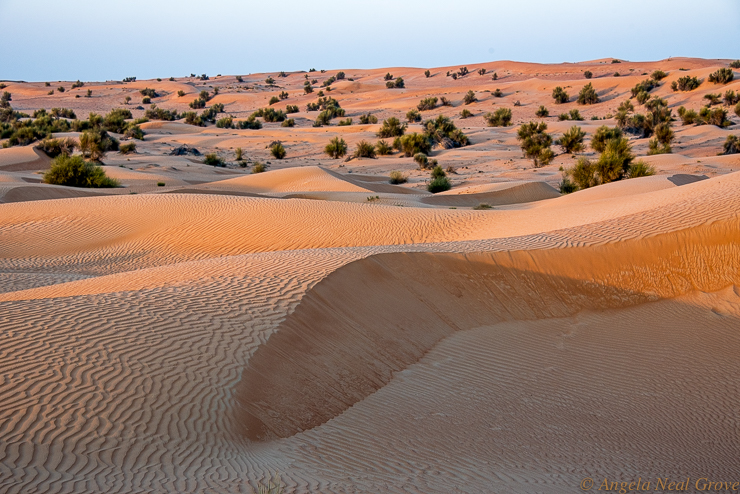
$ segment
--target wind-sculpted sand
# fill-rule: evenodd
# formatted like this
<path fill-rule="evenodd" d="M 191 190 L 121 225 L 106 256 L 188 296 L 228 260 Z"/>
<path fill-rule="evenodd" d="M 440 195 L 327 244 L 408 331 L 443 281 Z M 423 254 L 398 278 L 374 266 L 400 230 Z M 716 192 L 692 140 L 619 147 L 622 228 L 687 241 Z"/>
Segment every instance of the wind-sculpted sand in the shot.
<path fill-rule="evenodd" d="M 444 194 L 429 194 L 416 183 L 388 184 L 385 158 L 329 164 L 311 156 L 324 139 L 305 137 L 305 159 L 257 175 L 237 167 L 215 171 L 192 157 L 157 154 L 155 145 L 246 139 L 209 126 L 209 137 L 175 123 L 145 124 L 154 137 L 146 151 L 132 157 L 106 158 L 106 167 L 126 188 L 92 192 L 40 183 L 36 168 L 4 168 L 35 160 L 26 150 L 0 153 L 0 493 L 251 492 L 279 471 L 287 493 L 468 493 L 577 492 L 582 479 L 736 479 L 740 473 L 740 360 L 740 174 L 729 157 L 674 155 L 659 175 L 611 183 L 561 197 L 551 182 L 526 175 L 480 179 L 472 172 Z M 510 63 L 507 68 L 532 72 L 515 78 L 523 96 L 555 81 L 531 79 L 534 66 Z M 499 174 L 508 166 L 483 138 L 473 145 Z M 217 97 L 250 105 L 260 94 L 236 93 Z M 705 63 L 683 59 L 670 63 L 701 72 Z M 359 94 L 345 106 L 370 104 L 375 96 Z M 161 83 L 169 92 L 192 86 L 178 82 Z M 13 99 L 44 97 L 28 88 Z M 407 103 L 378 99 L 387 109 Z M 364 82 L 341 83 L 359 92 Z M 386 69 L 365 75 L 381 79 Z"/>

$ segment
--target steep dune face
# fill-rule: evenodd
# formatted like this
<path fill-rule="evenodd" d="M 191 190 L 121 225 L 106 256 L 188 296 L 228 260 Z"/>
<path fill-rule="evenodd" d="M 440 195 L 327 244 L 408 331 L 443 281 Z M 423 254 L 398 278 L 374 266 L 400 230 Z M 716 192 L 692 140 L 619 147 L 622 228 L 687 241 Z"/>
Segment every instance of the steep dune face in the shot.
<path fill-rule="evenodd" d="M 565 318 L 587 310 L 620 309 L 659 299 L 672 298 L 697 290 L 713 292 L 740 282 L 740 219 L 641 240 L 588 248 L 485 254 L 382 254 L 354 262 L 329 275 L 310 291 L 272 337 L 251 357 L 240 388 L 240 420 L 250 440 L 264 440 L 290 436 L 326 422 L 388 383 L 395 373 L 416 362 L 442 339 L 455 332 L 511 321 Z"/>

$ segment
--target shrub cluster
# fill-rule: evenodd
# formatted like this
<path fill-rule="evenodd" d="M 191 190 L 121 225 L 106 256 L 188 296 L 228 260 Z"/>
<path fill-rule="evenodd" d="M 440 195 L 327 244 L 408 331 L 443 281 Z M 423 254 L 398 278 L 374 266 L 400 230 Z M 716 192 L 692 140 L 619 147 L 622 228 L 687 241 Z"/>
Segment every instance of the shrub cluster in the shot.
<path fill-rule="evenodd" d="M 284 159 L 287 153 L 285 149 L 281 142 L 274 142 L 270 147 L 270 152 L 274 158 L 279 160 Z"/>
<path fill-rule="evenodd" d="M 389 178 L 389 183 L 394 184 L 400 184 L 405 183 L 407 182 L 407 178 L 402 172 L 398 171 L 391 171 L 390 174 Z"/>
<path fill-rule="evenodd" d="M 422 124 L 424 136 L 430 141 L 442 144 L 445 148 L 465 146 L 469 144 L 469 139 L 461 130 L 457 129 L 451 119 L 443 115 L 438 115 L 435 119 L 429 120 Z"/>
<path fill-rule="evenodd" d="M 375 124 L 379 121 L 378 120 L 376 116 L 371 114 L 364 114 L 366 115 L 361 115 L 359 118 L 360 124 Z"/>
<path fill-rule="evenodd" d="M 549 116 L 549 110 L 543 105 L 542 104 L 536 112 L 536 116 L 540 118 L 544 118 Z"/>
<path fill-rule="evenodd" d="M 732 90 L 729 90 L 724 93 L 723 100 L 724 104 L 728 106 L 732 106 L 740 103 L 740 92 L 736 93 Z"/>
<path fill-rule="evenodd" d="M 152 120 L 172 121 L 176 120 L 180 118 L 176 110 L 168 110 L 156 107 L 156 105 L 152 105 L 150 108 L 145 111 L 145 118 Z"/>
<path fill-rule="evenodd" d="M 567 113 L 560 114 L 558 117 L 558 121 L 566 121 L 570 120 L 575 121 L 583 121 L 584 119 L 580 113 L 578 109 L 574 108 Z"/>
<path fill-rule="evenodd" d="M 650 92 L 653 88 L 659 87 L 659 83 L 653 79 L 646 79 L 639 83 L 634 86 L 631 90 L 632 97 L 636 97 L 639 93 L 646 93 Z"/>
<path fill-rule="evenodd" d="M 573 168 L 566 171 L 560 186 L 562 192 L 566 193 L 627 178 L 653 175 L 655 171 L 652 167 L 642 162 L 633 163 L 634 158 L 628 140 L 620 135 L 606 141 L 603 152 L 597 161 L 593 161 L 581 156 Z"/>
<path fill-rule="evenodd" d="M 653 80 L 658 81 L 659 81 L 665 78 L 668 74 L 665 72 L 661 70 L 655 70 L 650 76 Z"/>
<path fill-rule="evenodd" d="M 376 154 L 375 153 L 375 146 L 365 140 L 361 140 L 357 145 L 356 149 L 354 153 L 354 157 L 359 158 L 375 158 Z"/>
<path fill-rule="evenodd" d="M 386 87 L 390 89 L 395 88 L 404 88 L 405 84 L 403 78 L 400 77 L 395 79 L 395 81 L 390 81 L 386 82 Z"/>
<path fill-rule="evenodd" d="M 142 96 L 147 96 L 151 98 L 155 98 L 159 96 L 159 95 L 154 89 L 146 88 L 139 91 Z"/>
<path fill-rule="evenodd" d="M 438 101 L 438 97 L 429 97 L 421 100 L 417 106 L 417 110 L 421 111 L 431 110 L 437 107 L 436 106 Z"/>
<path fill-rule="evenodd" d="M 376 152 L 377 154 L 382 156 L 386 155 L 390 155 L 392 152 L 392 148 L 386 141 L 381 139 L 375 144 Z"/>
<path fill-rule="evenodd" d="M 79 156 L 60 155 L 51 162 L 51 168 L 43 175 L 43 183 L 69 186 L 73 187 L 104 188 L 116 187 L 120 185 L 117 180 L 107 177 L 102 167 L 85 161 Z"/>
<path fill-rule="evenodd" d="M 732 123 L 727 117 L 727 111 L 723 108 L 717 108 L 711 109 L 707 107 L 703 107 L 698 113 L 693 110 L 689 110 L 681 106 L 678 110 L 678 114 L 682 121 L 682 125 L 689 125 L 693 124 L 702 125 L 714 125 L 723 128 L 732 125 Z"/>
<path fill-rule="evenodd" d="M 730 82 L 734 79 L 734 71 L 730 68 L 722 68 L 709 75 L 708 80 L 713 83 L 720 84 L 726 84 Z"/>
<path fill-rule="evenodd" d="M 288 114 L 295 113 L 299 112 L 299 109 L 297 105 L 287 105 L 286 108 L 285 112 Z"/>
<path fill-rule="evenodd" d="M 591 79 L 593 77 L 593 73 L 591 71 L 587 70 L 584 73 L 584 77 L 587 79 Z"/>
<path fill-rule="evenodd" d="M 695 89 L 699 87 L 701 83 L 696 77 L 688 76 L 689 75 L 679 78 L 678 80 L 671 83 L 671 87 L 674 92 L 679 91 L 690 91 Z"/>

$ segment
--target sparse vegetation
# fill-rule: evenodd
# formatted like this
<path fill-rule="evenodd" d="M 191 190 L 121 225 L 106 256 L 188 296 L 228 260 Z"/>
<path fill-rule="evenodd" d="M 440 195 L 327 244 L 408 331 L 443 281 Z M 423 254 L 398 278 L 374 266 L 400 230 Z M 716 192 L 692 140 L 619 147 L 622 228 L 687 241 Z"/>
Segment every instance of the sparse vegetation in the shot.
<path fill-rule="evenodd" d="M 578 103 L 586 105 L 595 104 L 599 102 L 599 98 L 597 93 L 590 82 L 587 85 L 583 87 L 579 93 L 578 99 Z"/>
<path fill-rule="evenodd" d="M 431 143 L 438 143 L 446 148 L 465 146 L 469 144 L 469 139 L 463 132 L 459 130 L 449 118 L 443 115 L 438 115 L 435 119 L 429 120 L 423 123 L 424 135 Z"/>
<path fill-rule="evenodd" d="M 407 181 L 407 176 L 402 173 L 403 172 L 397 171 L 392 171 L 391 170 L 390 175 L 389 183 L 397 185 L 398 184 L 406 183 Z"/>
<path fill-rule="evenodd" d="M 671 87 L 674 92 L 679 91 L 691 91 L 699 87 L 701 83 L 696 77 L 688 76 L 688 75 L 680 78 L 676 81 L 672 81 Z"/>
<path fill-rule="evenodd" d="M 286 114 L 298 113 L 299 111 L 299 109 L 297 105 L 287 105 L 286 108 Z"/>
<path fill-rule="evenodd" d="M 234 127 L 233 120 L 233 118 L 229 116 L 230 117 L 225 117 L 217 120 L 216 123 L 216 127 L 219 128 L 223 128 L 230 129 Z"/>
<path fill-rule="evenodd" d="M 572 126 L 569 130 L 565 132 L 561 138 L 555 141 L 555 144 L 560 145 L 563 149 L 565 153 L 573 154 L 574 153 L 584 151 L 584 138 L 586 134 L 579 126 Z"/>
<path fill-rule="evenodd" d="M 389 73 L 388 73 L 384 76 L 384 80 L 386 81 L 390 81 L 393 80 L 393 75 Z"/>
<path fill-rule="evenodd" d="M 649 148 L 648 155 L 664 154 L 668 154 L 672 152 L 671 145 L 670 145 L 675 136 L 668 122 L 664 122 L 656 126 L 654 131 L 655 137 L 649 141 Z"/>
<path fill-rule="evenodd" d="M 354 153 L 354 157 L 359 158 L 375 158 L 376 156 L 375 149 L 374 145 L 362 139 L 357 145 Z"/>
<path fill-rule="evenodd" d="M 591 140 L 591 148 L 600 153 L 603 153 L 606 147 L 607 142 L 616 139 L 622 139 L 623 133 L 621 129 L 617 127 L 611 128 L 607 126 L 601 126 L 596 131 Z"/>
<path fill-rule="evenodd" d="M 340 158 L 346 155 L 347 149 L 347 145 L 345 141 L 341 138 L 335 137 L 325 146 L 324 151 L 327 155 L 334 159 Z"/>
<path fill-rule="evenodd" d="M 153 89 L 147 88 L 143 89 L 139 91 L 142 96 L 147 96 L 151 98 L 155 98 L 159 96 L 157 92 Z"/>
<path fill-rule="evenodd" d="M 482 68 L 478 70 L 478 74 L 482 76 L 486 74 L 486 72 L 487 72 L 485 68 Z"/>
<path fill-rule="evenodd" d="M 62 155 L 70 156 L 77 146 L 77 142 L 73 139 L 68 137 L 66 138 L 47 138 L 40 142 L 36 147 L 52 158 Z"/>
<path fill-rule="evenodd" d="M 569 100 L 569 96 L 562 87 L 558 86 L 552 91 L 552 96 L 556 103 L 559 104 L 567 103 Z"/>
<path fill-rule="evenodd" d="M 226 165 L 225 161 L 215 153 L 207 153 L 204 159 L 204 164 L 215 167 L 225 167 Z"/>
<path fill-rule="evenodd" d="M 119 149 L 119 153 L 123 155 L 127 155 L 136 152 L 136 144 L 132 142 L 120 145 Z"/>
<path fill-rule="evenodd" d="M 558 117 L 558 121 L 565 121 L 569 120 L 578 121 L 583 121 L 584 119 L 580 113 L 578 109 L 574 108 L 567 113 L 560 114 Z"/>
<path fill-rule="evenodd" d="M 76 156 L 60 155 L 52 161 L 50 170 L 45 173 L 43 177 L 44 183 L 74 187 L 97 188 L 108 188 L 117 187 L 120 185 L 117 180 L 107 177 L 103 168 L 93 163 L 84 161 L 80 156 Z"/>
<path fill-rule="evenodd" d="M 636 97 L 639 93 L 646 93 L 650 92 L 653 88 L 659 87 L 659 83 L 655 80 L 651 79 L 646 79 L 637 84 L 631 89 L 631 93 L 632 97 Z"/>
<path fill-rule="evenodd" d="M 353 119 L 351 118 L 347 118 L 343 120 L 341 120 L 338 122 L 338 126 L 348 126 L 352 125 Z"/>
<path fill-rule="evenodd" d="M 235 150 L 235 160 L 238 161 L 242 161 L 243 159 L 243 151 L 241 147 L 237 147 Z"/>
<path fill-rule="evenodd" d="M 734 71 L 730 68 L 722 68 L 709 75 L 708 80 L 713 83 L 718 84 L 726 84 L 730 82 L 734 79 Z"/>
<path fill-rule="evenodd" d="M 272 144 L 270 148 L 270 152 L 274 158 L 280 160 L 286 157 L 286 151 L 284 147 L 281 142 L 277 142 Z"/>
<path fill-rule="evenodd" d="M 364 114 L 366 115 L 361 115 L 359 118 L 360 124 L 377 124 L 378 120 L 376 116 L 371 114 Z"/>
<path fill-rule="evenodd" d="M 714 125 L 723 128 L 731 125 L 732 123 L 727 117 L 727 111 L 723 108 L 717 108 L 711 109 L 708 107 L 703 107 L 698 113 L 693 110 L 688 110 L 682 106 L 678 110 L 678 114 L 682 121 L 682 125 L 689 125 L 693 124 L 702 125 Z"/>
<path fill-rule="evenodd" d="M 495 127 L 505 127 L 511 125 L 512 115 L 511 109 L 505 108 L 499 108 L 493 113 L 488 113 L 484 116 L 484 120 L 487 122 L 488 126 Z"/>
<path fill-rule="evenodd" d="M 151 120 L 173 121 L 180 118 L 176 110 L 168 110 L 160 108 L 153 104 L 150 108 L 145 111 L 145 118 Z"/>
<path fill-rule="evenodd" d="M 655 70 L 651 75 L 650 77 L 655 81 L 660 81 L 669 75 L 665 72 L 661 70 Z"/>
<path fill-rule="evenodd" d="M 725 92 L 723 97 L 723 101 L 725 105 L 730 106 L 737 105 L 735 104 L 740 103 L 740 92 L 735 93 L 732 89 Z"/>
<path fill-rule="evenodd" d="M 503 97 L 503 92 L 499 89 L 498 88 L 491 94 L 495 97 L 499 98 Z"/>
<path fill-rule="evenodd" d="M 427 155 L 421 152 L 416 154 L 413 157 L 414 162 L 418 164 L 420 169 L 426 169 L 429 161 Z"/>
<path fill-rule="evenodd" d="M 438 97 L 429 97 L 421 100 L 417 106 L 417 110 L 421 111 L 431 110 L 437 107 L 436 106 L 438 101 Z"/>
<path fill-rule="evenodd" d="M 402 136 L 407 128 L 407 124 L 403 124 L 395 117 L 391 117 L 385 120 L 384 120 L 380 129 L 376 135 L 380 138 L 388 138 Z"/>
<path fill-rule="evenodd" d="M 415 133 L 408 134 L 398 137 L 394 140 L 393 147 L 400 151 L 407 157 L 411 157 L 419 153 L 429 154 L 431 150 L 431 145 L 428 139 L 423 134 Z"/>
<path fill-rule="evenodd" d="M 279 102 L 281 100 L 276 96 L 272 96 L 269 101 L 269 105 L 272 105 Z"/>
<path fill-rule="evenodd" d="M 84 131 L 80 136 L 79 147 L 84 157 L 94 161 L 100 161 L 106 152 L 119 150 L 119 141 L 108 134 L 108 132 L 100 127 Z"/>
<path fill-rule="evenodd" d="M 477 101 L 477 100 L 476 96 L 474 92 L 475 91 L 469 90 L 466 94 L 463 99 L 463 104 L 467 105 L 471 104 Z"/>
<path fill-rule="evenodd" d="M 546 133 L 547 128 L 547 124 L 543 122 L 531 122 L 527 124 L 522 124 L 517 133 L 517 138 L 520 142 L 520 146 L 526 158 L 532 159 L 535 167 L 536 168 L 549 164 L 555 156 L 550 147 L 552 143 L 552 136 Z"/>
<path fill-rule="evenodd" d="M 392 152 L 392 147 L 385 141 L 381 139 L 375 144 L 376 154 L 381 156 L 390 155 Z"/>
<path fill-rule="evenodd" d="M 256 161 L 253 165 L 251 169 L 251 173 L 253 174 L 262 173 L 267 171 L 267 165 L 259 161 Z"/>
<path fill-rule="evenodd" d="M 728 135 L 725 142 L 723 146 L 723 154 L 727 155 L 732 154 L 736 154 L 740 153 L 740 137 L 736 135 Z"/>
<path fill-rule="evenodd" d="M 467 109 L 463 109 L 461 112 L 460 118 L 463 119 L 465 119 L 470 117 L 474 114 Z"/>
<path fill-rule="evenodd" d="M 536 116 L 540 118 L 544 118 L 549 116 L 549 110 L 543 105 L 542 104 L 536 112 Z"/>
<path fill-rule="evenodd" d="M 707 106 L 719 105 L 722 101 L 721 96 L 720 94 L 713 93 L 709 93 L 704 95 L 703 99 L 705 99 L 708 101 Z"/>
<path fill-rule="evenodd" d="M 414 109 L 410 109 L 406 114 L 407 121 L 410 123 L 418 122 L 422 119 L 421 115 L 418 110 Z"/>
<path fill-rule="evenodd" d="M 740 69 L 740 60 L 735 60 L 729 64 L 729 67 L 736 69 Z"/>
<path fill-rule="evenodd" d="M 295 125 L 295 120 L 292 118 L 287 118 L 281 123 L 281 127 L 294 127 Z M 349 119 L 350 121 L 351 124 L 351 119 Z"/>

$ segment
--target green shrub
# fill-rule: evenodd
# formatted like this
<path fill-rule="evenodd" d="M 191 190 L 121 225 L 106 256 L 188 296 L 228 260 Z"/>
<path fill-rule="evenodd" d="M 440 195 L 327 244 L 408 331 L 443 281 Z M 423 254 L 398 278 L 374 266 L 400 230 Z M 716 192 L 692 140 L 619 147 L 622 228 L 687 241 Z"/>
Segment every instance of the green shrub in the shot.
<path fill-rule="evenodd" d="M 266 171 L 267 171 L 267 165 L 264 164 L 258 161 L 256 161 L 253 165 L 251 171 L 252 174 L 262 173 Z"/>
<path fill-rule="evenodd" d="M 732 106 L 740 102 L 740 92 L 736 93 L 732 90 L 727 90 L 723 96 L 723 100 L 724 104 L 728 106 Z"/>
<path fill-rule="evenodd" d="M 153 89 L 147 88 L 143 89 L 139 91 L 142 96 L 147 96 L 151 98 L 155 98 L 159 96 L 157 92 Z"/>
<path fill-rule="evenodd" d="M 459 69 L 457 74 L 461 77 L 462 77 L 466 76 L 469 72 L 468 68 L 465 66 L 466 67 L 462 67 Z"/>
<path fill-rule="evenodd" d="M 276 110 L 270 107 L 262 109 L 261 114 L 256 116 L 262 116 L 265 122 L 280 122 L 284 121 L 287 117 L 285 113 L 280 110 Z"/>
<path fill-rule="evenodd" d="M 704 95 L 703 99 L 709 100 L 708 101 L 707 106 L 719 105 L 721 102 L 721 95 L 719 94 L 713 93 L 709 93 Z"/>
<path fill-rule="evenodd" d="M 585 157 L 580 157 L 577 161 L 573 168 L 567 171 L 566 175 L 572 177 L 574 185 L 579 189 L 586 189 L 595 186 L 599 184 L 596 167 L 594 163 Z"/>
<path fill-rule="evenodd" d="M 204 164 L 211 166 L 218 167 L 225 167 L 226 165 L 225 161 L 215 153 L 207 153 L 204 159 Z"/>
<path fill-rule="evenodd" d="M 320 127 L 324 125 L 329 125 L 332 117 L 330 112 L 329 112 L 325 110 L 321 112 L 320 112 L 315 121 L 313 126 L 316 127 Z"/>
<path fill-rule="evenodd" d="M 346 118 L 348 119 L 340 120 L 338 123 L 339 126 L 348 126 L 352 125 L 353 119 L 351 118 Z"/>
<path fill-rule="evenodd" d="M 569 111 L 569 120 L 578 121 L 583 121 L 584 119 L 582 115 L 580 113 L 578 109 L 574 108 Z"/>
<path fill-rule="evenodd" d="M 283 78 L 287 77 L 287 76 L 286 72 L 282 71 L 280 71 L 278 75 L 278 77 L 282 77 Z"/>
<path fill-rule="evenodd" d="M 282 122 L 281 127 L 294 127 L 295 125 L 295 120 L 292 118 L 288 118 Z"/>
<path fill-rule="evenodd" d="M 517 139 L 521 142 L 520 146 L 526 158 L 532 159 L 536 168 L 549 164 L 555 156 L 550 148 L 552 141 L 552 137 L 546 133 L 547 128 L 547 124 L 543 122 L 531 122 L 528 124 L 522 124 L 517 133 Z"/>
<path fill-rule="evenodd" d="M 73 139 L 68 137 L 66 138 L 47 138 L 40 142 L 36 147 L 52 158 L 62 155 L 68 156 L 72 154 L 77 145 L 76 141 Z"/>
<path fill-rule="evenodd" d="M 241 147 L 237 147 L 235 150 L 235 160 L 238 161 L 242 161 L 243 159 L 243 151 Z"/>
<path fill-rule="evenodd" d="M 478 70 L 478 74 L 482 76 L 483 75 L 485 75 L 487 71 L 486 70 L 485 68 L 482 68 Z"/>
<path fill-rule="evenodd" d="M 466 93 L 466 94 L 463 99 L 464 104 L 467 105 L 477 101 L 476 95 L 475 95 L 474 91 L 470 90 Z"/>
<path fill-rule="evenodd" d="M 426 154 L 422 153 L 418 153 L 413 156 L 413 160 L 419 165 L 420 169 L 426 169 L 428 164 L 428 158 Z"/>
<path fill-rule="evenodd" d="M 649 100 L 651 96 L 647 92 L 643 91 L 636 95 L 636 98 L 639 104 L 644 104 Z"/>
<path fill-rule="evenodd" d="M 429 70 L 425 70 L 424 74 L 426 78 L 430 78 L 431 76 L 431 72 Z"/>
<path fill-rule="evenodd" d="M 639 94 L 643 92 L 647 93 L 653 89 L 659 86 L 657 80 L 650 79 L 646 79 L 635 85 L 631 90 L 632 97 L 636 97 Z"/>
<path fill-rule="evenodd" d="M 683 125 L 689 125 L 697 123 L 699 119 L 697 112 L 693 110 L 688 110 L 682 106 L 678 110 L 679 117 L 680 117 Z"/>
<path fill-rule="evenodd" d="M 403 78 L 399 77 L 394 81 L 390 81 L 386 82 L 386 87 L 390 89 L 395 88 L 404 88 L 405 84 Z"/>
<path fill-rule="evenodd" d="M 361 115 L 359 119 L 361 125 L 362 124 L 375 124 L 379 121 L 378 120 L 376 116 L 371 114 L 367 114 L 365 115 Z"/>
<path fill-rule="evenodd" d="M 737 69 L 740 69 L 740 60 L 735 60 L 729 64 L 729 67 Z"/>
<path fill-rule="evenodd" d="M 460 118 L 463 119 L 465 119 L 470 117 L 474 114 L 467 109 L 463 109 L 461 112 Z"/>
<path fill-rule="evenodd" d="M 559 104 L 567 103 L 569 100 L 569 96 L 562 87 L 558 86 L 552 91 L 552 96 L 556 103 Z"/>
<path fill-rule="evenodd" d="M 642 161 L 638 161 L 629 165 L 627 174 L 627 178 L 636 178 L 655 175 L 655 168 Z"/>
<path fill-rule="evenodd" d="M 570 180 L 566 173 L 564 173 L 561 181 L 558 188 L 561 194 L 569 194 L 578 190 L 578 186 Z"/>
<path fill-rule="evenodd" d="M 612 59 L 611 63 L 613 64 L 620 63 L 621 63 L 621 60 L 617 59 Z"/>
<path fill-rule="evenodd" d="M 45 173 L 43 177 L 44 183 L 75 187 L 98 188 L 108 188 L 117 187 L 120 185 L 117 180 L 107 177 L 102 167 L 85 161 L 80 156 L 72 156 L 60 155 L 52 161 L 50 170 Z"/>
<path fill-rule="evenodd" d="M 309 82 L 310 81 L 306 81 L 304 84 L 304 92 L 305 94 L 309 94 L 313 92 L 313 88 Z"/>
<path fill-rule="evenodd" d="M 540 118 L 544 118 L 549 116 L 549 112 L 547 108 L 543 105 L 542 104 L 536 112 L 536 116 Z"/>
<path fill-rule="evenodd" d="M 587 105 L 599 103 L 599 99 L 597 93 L 590 82 L 587 85 L 583 87 L 579 93 L 578 100 L 577 100 L 579 104 L 585 104 Z"/>
<path fill-rule="evenodd" d="M 142 100 L 142 104 L 150 104 L 151 102 L 151 101 L 150 97 L 144 97 Z"/>
<path fill-rule="evenodd" d="M 596 131 L 591 140 L 591 148 L 600 153 L 603 153 L 606 148 L 607 143 L 611 140 L 616 139 L 622 139 L 623 133 L 621 129 L 617 127 L 612 128 L 605 126 L 601 126 Z"/>
<path fill-rule="evenodd" d="M 159 108 L 154 105 L 145 111 L 145 118 L 152 120 L 172 121 L 176 120 L 180 118 L 176 110 L 168 110 Z M 131 118 L 130 116 L 126 118 Z"/>
<path fill-rule="evenodd" d="M 157 186 L 160 187 L 164 187 L 166 185 L 165 182 L 157 182 Z"/>
<path fill-rule="evenodd" d="M 288 114 L 295 113 L 299 112 L 299 109 L 297 105 L 287 105 L 286 108 L 286 113 Z"/>
<path fill-rule="evenodd" d="M 283 92 L 279 93 L 279 98 L 280 100 L 284 100 L 289 98 L 289 93 L 285 92 L 287 91 L 281 91 Z"/>
<path fill-rule="evenodd" d="M 498 108 L 493 114 L 487 113 L 484 118 L 488 125 L 492 127 L 505 127 L 511 125 L 512 115 L 512 111 L 507 108 Z"/>
<path fill-rule="evenodd" d="M 665 72 L 661 70 L 655 70 L 650 76 L 653 80 L 658 81 L 659 81 L 665 78 L 668 74 Z"/>
<path fill-rule="evenodd" d="M 418 110 L 421 111 L 431 110 L 435 108 L 437 103 L 438 99 L 437 97 L 429 97 L 421 100 L 417 107 Z"/>
<path fill-rule="evenodd" d="M 402 136 L 405 132 L 407 125 L 402 123 L 395 117 L 391 117 L 383 121 L 380 129 L 376 135 L 380 138 L 389 138 L 393 137 Z"/>
<path fill-rule="evenodd" d="M 265 79 L 265 83 L 268 85 L 273 85 L 275 84 L 275 80 L 270 76 L 269 76 Z"/>
<path fill-rule="evenodd" d="M 392 152 L 392 148 L 387 142 L 383 140 L 379 140 L 375 145 L 376 153 L 378 155 L 384 156 L 386 155 L 390 155 Z"/>
<path fill-rule="evenodd" d="M 224 128 L 229 129 L 234 128 L 233 119 L 230 115 L 229 117 L 225 117 L 218 120 L 217 119 L 216 126 L 218 128 Z"/>
<path fill-rule="evenodd" d="M 699 113 L 699 117 L 703 123 L 716 126 L 723 128 L 732 125 L 732 123 L 727 117 L 727 111 L 723 108 L 716 108 L 712 110 L 704 106 Z"/>
<path fill-rule="evenodd" d="M 740 117 L 740 103 L 739 103 L 735 106 L 734 111 L 736 115 L 736 116 Z"/>
<path fill-rule="evenodd" d="M 498 79 L 498 77 L 497 73 L 494 72 L 493 76 L 492 74 L 492 80 L 494 80 L 494 81 Z"/>
<path fill-rule="evenodd" d="M 107 151 L 116 151 L 119 147 L 119 141 L 108 135 L 107 131 L 99 128 L 85 131 L 80 135 L 79 147 L 84 157 L 95 161 L 99 161 Z"/>
<path fill-rule="evenodd" d="M 441 98 L 440 96 L 440 102 L 441 106 L 447 106 L 451 107 L 453 106 L 452 104 L 446 97 L 442 96 Z"/>
<path fill-rule="evenodd" d="M 440 166 L 436 166 L 432 169 L 431 174 L 432 179 L 427 186 L 427 190 L 432 193 L 436 193 L 445 191 L 450 189 L 451 185 L 444 171 Z"/>
<path fill-rule="evenodd" d="M 631 151 L 631 148 L 627 139 L 623 137 L 609 140 L 603 153 L 595 164 L 597 173 L 599 175 L 601 183 L 607 183 L 618 180 L 624 177 L 629 170 L 629 166 L 634 157 Z"/>
<path fill-rule="evenodd" d="M 88 98 L 92 97 L 92 93 L 93 93 L 91 89 L 88 89 L 86 95 L 87 99 Z"/>
<path fill-rule="evenodd" d="M 403 152 L 406 157 L 411 157 L 419 153 L 429 154 L 431 150 L 431 144 L 428 138 L 422 134 L 416 133 L 412 133 L 401 136 L 394 140 L 394 147 L 400 151 Z"/>
<path fill-rule="evenodd" d="M 341 71 L 336 74 L 336 80 L 341 80 L 345 79 L 345 73 L 342 71 Z"/>
<path fill-rule="evenodd" d="M 695 89 L 699 87 L 701 83 L 696 77 L 692 77 L 687 75 L 680 78 L 676 81 L 672 81 L 671 87 L 673 91 L 690 91 Z"/>
<path fill-rule="evenodd" d="M 410 122 L 411 123 L 421 121 L 421 115 L 418 110 L 412 109 L 406 113 L 406 117 L 409 123 Z"/>
<path fill-rule="evenodd" d="M 197 98 L 196 100 L 192 101 L 189 105 L 190 108 L 195 109 L 200 109 L 205 108 L 206 104 L 206 100 L 202 98 Z"/>
<path fill-rule="evenodd" d="M 727 155 L 740 153 L 740 137 L 733 135 L 728 135 L 724 144 L 723 149 L 723 154 Z"/>
<path fill-rule="evenodd" d="M 286 151 L 284 147 L 280 142 L 276 142 L 270 147 L 270 151 L 273 157 L 279 160 L 283 159 L 287 155 Z"/>
<path fill-rule="evenodd" d="M 133 124 L 128 124 L 124 132 L 124 137 L 131 138 L 139 140 L 144 140 L 144 134 L 141 128 L 137 125 L 132 123 Z"/>
<path fill-rule="evenodd" d="M 62 86 L 61 86 L 57 88 L 57 91 L 61 93 L 65 92 L 65 88 Z"/>
<path fill-rule="evenodd" d="M 196 112 L 186 112 L 180 115 L 185 121 L 186 124 L 197 126 L 203 126 L 205 125 L 201 118 L 197 114 Z"/>
<path fill-rule="evenodd" d="M 272 105 L 279 102 L 281 100 L 276 96 L 272 96 L 269 101 L 269 105 Z"/>
<path fill-rule="evenodd" d="M 708 80 L 713 83 L 720 84 L 726 84 L 730 82 L 734 79 L 734 74 L 732 68 L 722 68 L 709 75 Z"/>
<path fill-rule="evenodd" d="M 389 183 L 394 184 L 400 184 L 405 183 L 407 182 L 407 178 L 402 172 L 398 171 L 392 171 L 391 170 L 390 175 Z"/>
<path fill-rule="evenodd" d="M 584 73 L 584 77 L 587 79 L 591 79 L 593 75 L 591 71 L 587 70 Z"/>
<path fill-rule="evenodd" d="M 499 89 L 497 88 L 492 94 L 493 96 L 498 98 L 503 97 L 503 92 Z"/>
<path fill-rule="evenodd" d="M 384 80 L 386 81 L 390 81 L 393 80 L 393 75 L 389 73 L 388 73 L 384 76 Z"/>
<path fill-rule="evenodd" d="M 342 156 L 346 155 L 347 149 L 347 144 L 342 138 L 336 137 L 329 142 L 324 149 L 325 154 L 335 159 L 341 158 Z"/>
<path fill-rule="evenodd" d="M 357 158 L 376 158 L 375 150 L 375 146 L 368 142 L 362 139 L 357 145 L 354 155 Z"/>
<path fill-rule="evenodd" d="M 425 122 L 422 125 L 424 129 L 424 135 L 431 143 L 436 142 L 442 144 L 445 148 L 465 146 L 470 143 L 467 136 L 459 130 L 449 118 L 443 115 L 438 115 L 436 118 Z"/>
<path fill-rule="evenodd" d="M 580 152 L 584 150 L 584 138 L 586 134 L 579 126 L 572 126 L 561 138 L 555 141 L 555 144 L 559 145 L 563 148 L 564 152 L 572 154 L 576 152 Z"/>

